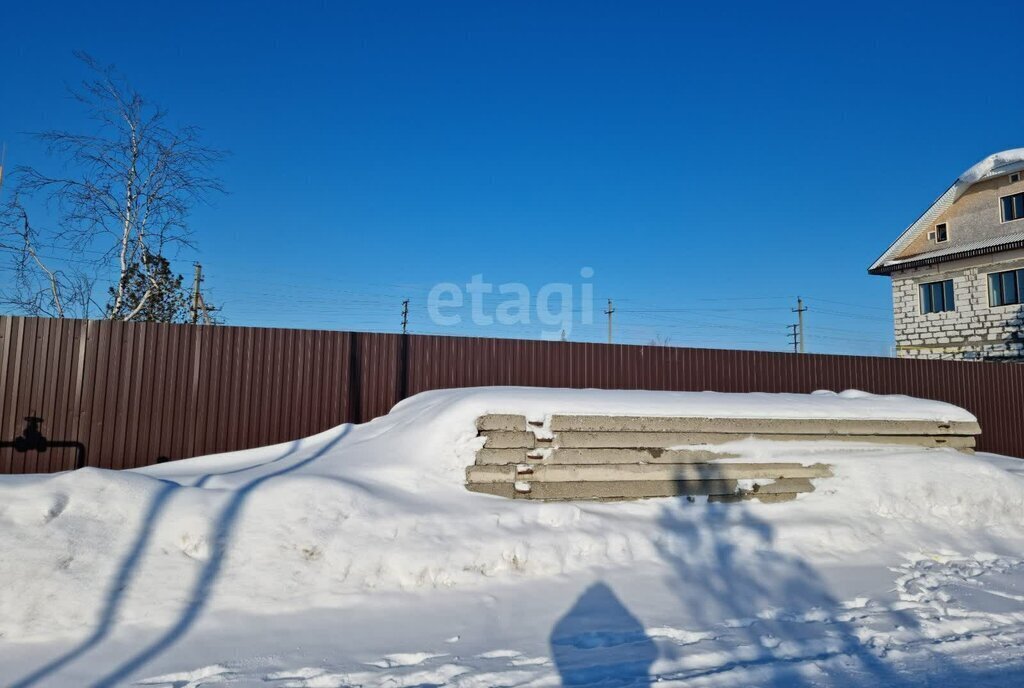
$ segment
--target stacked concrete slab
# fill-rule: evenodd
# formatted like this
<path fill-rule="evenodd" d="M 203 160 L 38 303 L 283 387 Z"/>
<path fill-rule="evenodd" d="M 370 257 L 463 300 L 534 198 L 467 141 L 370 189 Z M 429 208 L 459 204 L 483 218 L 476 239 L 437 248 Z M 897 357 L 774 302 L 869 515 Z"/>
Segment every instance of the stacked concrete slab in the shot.
<path fill-rule="evenodd" d="M 514 498 L 549 500 L 599 499 L 606 500 L 672 496 L 706 496 L 713 501 L 756 499 L 763 501 L 784 501 L 814 490 L 812 479 L 831 476 L 829 466 L 792 463 L 742 463 L 737 454 L 718 449 L 718 445 L 749 437 L 778 441 L 840 441 L 955 448 L 969 452 L 975 445 L 975 435 L 981 433 L 977 423 L 906 420 L 719 418 L 632 416 L 553 415 L 547 423 L 532 423 L 521 415 L 493 414 L 481 416 L 476 423 L 480 435 L 486 438 L 473 466 L 467 468 L 467 486 L 470 490 Z"/>

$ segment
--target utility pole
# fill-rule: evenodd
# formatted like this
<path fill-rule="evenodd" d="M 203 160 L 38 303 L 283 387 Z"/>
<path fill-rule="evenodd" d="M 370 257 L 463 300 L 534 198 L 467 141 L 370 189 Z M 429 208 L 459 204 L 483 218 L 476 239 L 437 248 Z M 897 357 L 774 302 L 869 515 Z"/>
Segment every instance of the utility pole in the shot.
<path fill-rule="evenodd" d="M 204 324 L 215 324 L 210 312 L 218 309 L 206 304 L 201 292 L 201 284 L 203 280 L 201 266 L 197 261 L 194 265 L 195 269 L 192 296 L 192 303 L 190 309 L 190 321 L 193 325 L 198 324 L 201 314 Z"/>
<path fill-rule="evenodd" d="M 799 353 L 798 340 L 798 335 L 797 328 L 800 326 L 797 324 L 793 324 L 786 326 L 789 331 L 787 337 L 792 339 L 793 353 Z"/>
<path fill-rule="evenodd" d="M 200 297 L 200 286 L 202 279 L 202 269 L 200 263 L 194 262 L 194 279 L 192 299 L 192 304 L 190 310 L 190 320 L 193 325 L 198 324 Z"/>
<path fill-rule="evenodd" d="M 409 299 L 405 299 L 402 303 L 403 303 L 402 316 L 402 333 L 403 335 L 407 334 L 409 303 L 410 303 Z"/>
<path fill-rule="evenodd" d="M 799 342 L 798 353 L 805 353 L 805 341 L 803 317 L 803 313 L 808 310 L 803 304 L 802 300 L 799 296 L 797 299 L 797 308 L 791 310 L 798 314 L 798 321 L 797 325 L 798 331 L 798 340 Z"/>
<path fill-rule="evenodd" d="M 607 308 L 604 312 L 608 317 L 608 344 L 611 344 L 613 339 L 612 332 L 612 316 L 615 311 L 612 300 L 610 297 L 607 302 Z"/>

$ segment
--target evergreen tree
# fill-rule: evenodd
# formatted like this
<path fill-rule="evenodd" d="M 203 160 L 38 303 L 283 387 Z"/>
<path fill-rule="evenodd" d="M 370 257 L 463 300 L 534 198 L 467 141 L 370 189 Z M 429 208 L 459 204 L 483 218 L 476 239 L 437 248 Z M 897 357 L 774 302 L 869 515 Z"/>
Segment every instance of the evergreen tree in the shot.
<path fill-rule="evenodd" d="M 173 273 L 167 260 L 162 256 L 144 252 L 140 261 L 128 265 L 122 277 L 121 293 L 129 298 L 120 298 L 120 308 L 118 308 L 118 286 L 110 287 L 111 300 L 107 308 L 107 318 L 125 320 L 140 303 L 142 305 L 130 319 L 134 321 L 176 323 L 187 322 L 189 295 L 182 287 L 183 277 Z"/>

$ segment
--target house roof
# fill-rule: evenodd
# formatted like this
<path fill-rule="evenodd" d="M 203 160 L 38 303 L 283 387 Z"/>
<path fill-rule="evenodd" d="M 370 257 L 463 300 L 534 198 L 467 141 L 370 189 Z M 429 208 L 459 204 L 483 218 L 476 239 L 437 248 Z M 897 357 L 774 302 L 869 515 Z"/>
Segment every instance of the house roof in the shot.
<path fill-rule="evenodd" d="M 958 259 L 987 254 L 1013 249 L 1024 248 L 1024 232 L 1017 233 L 965 243 L 952 247 L 935 250 L 913 255 L 903 259 L 895 259 L 869 271 L 875 274 L 889 274 L 896 271 Z"/>
<path fill-rule="evenodd" d="M 1024 240 L 1020 234 L 1007 235 L 977 242 L 978 246 L 967 244 L 920 254 L 901 260 L 897 258 L 919 234 L 932 226 L 937 218 L 944 212 L 972 186 L 983 180 L 1017 171 L 1024 170 L 1024 147 L 1004 151 L 990 155 L 967 170 L 913 223 L 889 247 L 869 268 L 869 274 L 887 274 L 895 270 L 945 260 L 950 260 L 963 254 L 976 255 L 980 251 L 991 252 L 997 248 Z"/>

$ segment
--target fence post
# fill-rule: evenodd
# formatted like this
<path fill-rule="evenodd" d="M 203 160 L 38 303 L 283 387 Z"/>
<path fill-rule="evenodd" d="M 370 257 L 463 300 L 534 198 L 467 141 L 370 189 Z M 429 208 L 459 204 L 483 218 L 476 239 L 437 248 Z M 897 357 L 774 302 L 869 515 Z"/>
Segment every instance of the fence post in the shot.
<path fill-rule="evenodd" d="M 349 423 L 362 423 L 361 391 L 362 367 L 359 333 L 350 331 L 349 336 L 348 387 L 347 412 L 346 416 Z"/>
<path fill-rule="evenodd" d="M 403 332 L 400 336 L 398 351 L 397 382 L 397 395 L 396 403 L 405 399 L 408 394 L 408 377 L 409 335 Z"/>

